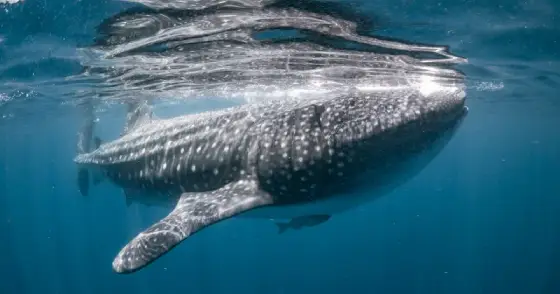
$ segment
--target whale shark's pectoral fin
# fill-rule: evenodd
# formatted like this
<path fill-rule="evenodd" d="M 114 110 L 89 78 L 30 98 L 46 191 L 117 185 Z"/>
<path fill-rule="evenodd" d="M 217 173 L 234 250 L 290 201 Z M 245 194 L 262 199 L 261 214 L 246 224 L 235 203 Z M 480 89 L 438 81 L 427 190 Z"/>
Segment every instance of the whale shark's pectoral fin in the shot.
<path fill-rule="evenodd" d="M 217 190 L 197 193 L 183 193 L 174 209 L 169 215 L 138 235 L 121 250 L 113 262 L 113 270 L 119 273 L 131 273 L 144 267 L 166 253 L 192 234 L 210 225 L 255 208 L 272 204 L 272 197 L 267 193 L 259 189 L 257 182 L 252 180 L 241 180 L 227 185 Z"/>

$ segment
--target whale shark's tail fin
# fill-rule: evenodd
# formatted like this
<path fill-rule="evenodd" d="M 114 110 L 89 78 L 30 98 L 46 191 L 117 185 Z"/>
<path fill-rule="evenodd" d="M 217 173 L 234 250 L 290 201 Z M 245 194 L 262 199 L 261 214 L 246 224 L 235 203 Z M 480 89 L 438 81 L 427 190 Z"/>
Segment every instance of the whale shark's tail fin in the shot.
<path fill-rule="evenodd" d="M 287 230 L 289 229 L 290 225 L 289 223 L 283 223 L 277 222 L 275 223 L 277 226 L 278 230 L 278 234 L 282 234 L 283 233 Z"/>
<path fill-rule="evenodd" d="M 229 184 L 217 190 L 197 193 L 183 193 L 173 211 L 167 216 L 143 232 L 139 234 L 121 250 L 113 262 L 113 270 L 119 273 L 132 273 L 146 266 L 173 248 L 189 236 L 213 224 L 255 208 L 272 204 L 272 197 L 267 193 L 259 189 L 257 182 L 252 180 L 241 180 Z"/>
<path fill-rule="evenodd" d="M 95 186 L 102 182 L 104 177 L 98 170 L 91 170 L 90 167 L 84 166 L 78 166 L 78 174 L 77 178 L 78 186 L 80 193 L 84 196 L 88 196 L 90 187 L 90 181 Z M 100 137 L 94 137 L 93 140 L 94 147 L 93 150 L 98 149 L 101 143 Z M 85 153 L 84 151 L 79 154 Z"/>
<path fill-rule="evenodd" d="M 77 149 L 77 154 L 82 154 L 90 152 L 92 141 L 95 123 L 95 119 L 93 111 L 93 106 L 90 100 L 81 105 L 83 113 L 84 120 L 83 124 L 78 132 Z M 87 196 L 89 192 L 90 182 L 90 172 L 88 168 L 84 166 L 78 166 L 77 179 L 78 188 L 82 196 Z"/>

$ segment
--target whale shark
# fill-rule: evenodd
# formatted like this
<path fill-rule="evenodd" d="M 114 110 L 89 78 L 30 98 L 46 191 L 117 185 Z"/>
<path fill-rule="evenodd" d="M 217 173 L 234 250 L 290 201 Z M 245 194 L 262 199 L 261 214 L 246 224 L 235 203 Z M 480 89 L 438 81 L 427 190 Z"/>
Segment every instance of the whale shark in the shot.
<path fill-rule="evenodd" d="M 434 86 L 432 81 L 430 92 L 425 90 L 426 86 L 396 88 L 389 91 L 353 91 L 333 97 L 275 100 L 168 118 L 158 118 L 146 102 L 129 108 L 130 113 L 124 133 L 116 140 L 102 143 L 95 150 L 78 154 L 74 160 L 80 168 L 94 169 L 125 190 L 132 200 L 151 202 L 170 207 L 170 213 L 139 234 L 121 249 L 113 261 L 112 268 L 117 273 L 131 273 L 142 269 L 168 252 L 191 235 L 218 222 L 234 217 L 294 218 L 317 215 L 332 215 L 372 200 L 391 191 L 418 173 L 440 152 L 453 136 L 468 112 L 463 84 L 458 81 Z"/>

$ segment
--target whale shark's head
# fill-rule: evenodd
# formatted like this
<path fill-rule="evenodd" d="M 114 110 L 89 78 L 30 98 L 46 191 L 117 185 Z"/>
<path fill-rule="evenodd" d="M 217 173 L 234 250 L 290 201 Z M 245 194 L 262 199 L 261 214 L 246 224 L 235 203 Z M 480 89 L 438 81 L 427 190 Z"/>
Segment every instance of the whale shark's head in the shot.
<path fill-rule="evenodd" d="M 457 70 L 441 68 L 430 66 L 423 66 L 419 68 L 413 68 L 408 74 L 393 73 L 387 76 L 379 76 L 375 84 L 359 84 L 357 89 L 366 94 L 371 93 L 371 101 L 364 107 L 349 107 L 347 115 L 348 119 L 358 121 L 363 117 L 371 116 L 377 119 L 380 129 L 373 133 L 381 135 L 411 129 L 410 137 L 435 128 L 438 132 L 442 131 L 441 127 L 447 123 L 454 125 L 462 120 L 467 111 L 465 104 L 466 98 L 464 75 Z M 405 139 L 409 136 L 402 134 L 400 138 Z"/>
<path fill-rule="evenodd" d="M 427 75 L 420 75 L 415 80 L 410 82 L 410 86 L 415 92 L 409 96 L 408 102 L 416 106 L 405 110 L 403 104 L 399 104 L 400 110 L 395 114 L 402 116 L 412 116 L 416 118 L 403 125 L 412 131 L 408 136 L 421 138 L 425 135 L 431 133 L 437 136 L 449 133 L 457 128 L 460 124 L 467 113 L 468 109 L 465 105 L 466 97 L 465 86 L 463 82 L 463 76 L 457 73 L 458 76 L 451 78 L 439 78 Z"/>
<path fill-rule="evenodd" d="M 417 174 L 435 158 L 451 140 L 468 113 L 463 75 L 459 72 L 451 71 L 455 76 L 451 77 L 439 78 L 432 75 L 419 75 L 401 91 L 396 91 L 391 95 L 394 99 L 386 99 L 378 105 L 387 111 L 381 120 L 392 121 L 392 123 L 385 123 L 392 126 L 384 134 L 380 136 L 369 151 L 377 154 L 374 159 L 377 164 L 373 176 L 387 187 L 391 189 L 403 183 Z"/>
<path fill-rule="evenodd" d="M 408 180 L 422 170 L 449 142 L 467 114 L 465 87 L 462 74 L 449 70 L 453 77 L 423 74 L 411 75 L 394 82 L 390 87 L 364 86 L 358 90 L 368 93 L 367 99 L 361 99 L 346 103 L 353 106 L 343 105 L 338 113 L 328 114 L 327 118 L 342 118 L 337 129 L 344 129 L 338 133 L 336 140 L 339 148 L 333 152 L 332 167 L 334 176 L 333 181 L 341 183 L 342 193 L 350 186 L 357 188 L 364 184 L 371 188 L 394 188 Z M 344 175 L 343 179 L 336 178 L 337 174 Z M 383 193 L 373 193 L 379 196 Z M 338 153 L 343 157 L 337 157 Z"/>
<path fill-rule="evenodd" d="M 274 156 L 282 153 L 274 149 L 270 159 L 261 160 L 259 167 L 261 184 L 267 191 L 280 194 L 276 202 L 291 205 L 289 210 L 267 208 L 250 214 L 272 218 L 291 218 L 314 214 L 333 214 L 386 194 L 415 176 L 435 158 L 451 139 L 467 114 L 465 86 L 462 82 L 462 76 L 458 74 L 456 78 L 444 78 L 427 75 L 407 76 L 399 80 L 391 79 L 392 85 L 362 87 L 355 93 L 330 100 L 319 106 L 311 107 L 309 113 L 298 109 L 300 118 L 295 125 L 296 131 L 311 135 L 298 137 L 293 136 L 286 146 L 290 146 L 292 156 Z M 314 136 L 310 126 L 313 119 L 319 121 L 322 136 Z M 308 205 L 301 205 L 302 199 L 323 199 Z M 270 138 L 270 142 L 280 142 L 285 139 Z M 276 130 L 276 134 L 283 137 L 283 132 Z M 329 197 L 335 194 L 342 197 Z"/>

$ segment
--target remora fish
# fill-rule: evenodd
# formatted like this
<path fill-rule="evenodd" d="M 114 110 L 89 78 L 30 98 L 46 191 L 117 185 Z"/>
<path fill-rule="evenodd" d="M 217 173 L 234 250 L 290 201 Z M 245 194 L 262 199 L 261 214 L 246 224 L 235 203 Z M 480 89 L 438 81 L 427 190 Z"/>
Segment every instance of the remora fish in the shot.
<path fill-rule="evenodd" d="M 330 219 L 331 216 L 327 214 L 321 215 L 315 215 L 303 216 L 294 218 L 287 222 L 275 222 L 278 228 L 278 233 L 280 234 L 284 233 L 288 229 L 298 230 L 304 227 L 309 227 L 316 226 L 325 222 Z"/>

